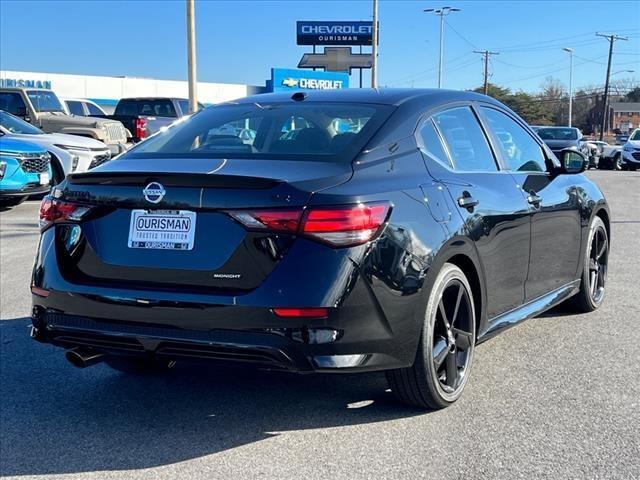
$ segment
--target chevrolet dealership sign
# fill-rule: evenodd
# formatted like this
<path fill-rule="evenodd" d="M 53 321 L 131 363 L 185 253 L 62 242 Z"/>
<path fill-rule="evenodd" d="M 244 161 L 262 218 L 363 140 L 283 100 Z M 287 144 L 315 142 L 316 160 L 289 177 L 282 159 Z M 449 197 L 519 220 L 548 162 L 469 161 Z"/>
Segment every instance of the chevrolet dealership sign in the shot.
<path fill-rule="evenodd" d="M 289 69 L 271 68 L 271 79 L 267 81 L 268 90 L 275 92 L 306 90 L 331 90 L 348 88 L 349 84 L 349 77 L 346 73 L 341 73 L 317 71 L 294 69 Z"/>
<path fill-rule="evenodd" d="M 372 45 L 373 25 L 372 21 L 297 21 L 297 45 Z"/>

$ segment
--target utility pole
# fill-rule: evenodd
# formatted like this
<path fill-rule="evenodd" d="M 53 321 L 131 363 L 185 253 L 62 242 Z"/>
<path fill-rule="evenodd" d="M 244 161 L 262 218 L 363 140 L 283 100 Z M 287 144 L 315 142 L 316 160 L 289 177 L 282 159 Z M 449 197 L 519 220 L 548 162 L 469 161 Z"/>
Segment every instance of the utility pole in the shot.
<path fill-rule="evenodd" d="M 371 88 L 377 88 L 378 52 L 378 0 L 373 0 L 373 24 L 372 47 L 372 57 L 371 80 Z"/>
<path fill-rule="evenodd" d="M 488 63 L 490 55 L 498 55 L 500 52 L 494 52 L 487 50 L 482 51 L 474 51 L 474 53 L 478 53 L 482 55 L 484 63 L 484 84 L 483 91 L 485 95 L 488 95 Z"/>
<path fill-rule="evenodd" d="M 444 40 L 444 17 L 449 14 L 455 12 L 460 12 L 462 9 L 447 7 L 443 7 L 436 9 L 425 9 L 424 12 L 433 13 L 440 16 L 440 46 L 438 76 L 438 88 L 442 88 L 443 64 Z"/>
<path fill-rule="evenodd" d="M 187 20 L 187 33 L 188 55 L 188 80 L 189 102 L 189 112 L 193 113 L 198 110 L 197 91 L 196 64 L 196 51 L 195 28 L 195 0 L 186 0 Z"/>
<path fill-rule="evenodd" d="M 619 36 L 614 34 L 609 35 L 598 33 L 595 35 L 606 38 L 610 42 L 609 48 L 608 61 L 605 84 L 600 130 L 599 140 L 603 142 L 606 119 L 608 115 L 608 99 L 610 76 L 614 41 L 621 40 L 628 41 L 628 38 Z"/>
<path fill-rule="evenodd" d="M 572 112 L 573 90 L 572 86 L 573 82 L 573 49 L 569 48 L 563 48 L 563 50 L 569 53 L 570 57 L 570 61 L 569 84 L 569 101 L 568 122 L 568 126 L 571 127 L 572 125 Z"/>

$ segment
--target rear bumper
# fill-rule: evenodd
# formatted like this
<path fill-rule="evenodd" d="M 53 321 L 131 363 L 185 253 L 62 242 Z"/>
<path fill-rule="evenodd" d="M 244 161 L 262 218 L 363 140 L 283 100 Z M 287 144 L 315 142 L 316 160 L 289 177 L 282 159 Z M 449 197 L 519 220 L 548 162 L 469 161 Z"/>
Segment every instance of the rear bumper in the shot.
<path fill-rule="evenodd" d="M 108 286 L 92 283 L 73 283 L 61 273 L 57 259 L 53 228 L 43 232 L 34 268 L 33 285 L 46 291 L 46 296 L 32 295 L 33 307 L 32 320 L 37 340 L 66 348 L 83 346 L 114 355 L 160 355 L 177 359 L 194 358 L 255 364 L 262 368 L 304 372 L 349 372 L 393 369 L 409 366 L 414 360 L 423 319 L 426 292 L 416 287 L 401 292 L 398 285 L 383 274 L 385 269 L 376 257 L 362 247 L 350 252 L 358 261 L 353 260 L 346 249 L 331 251 L 325 257 L 318 254 L 318 244 L 303 246 L 304 262 L 292 251 L 257 289 L 249 292 L 232 294 L 194 292 L 183 289 L 153 289 L 127 288 L 124 279 Z M 281 318 L 272 313 L 272 307 L 327 307 L 328 318 Z"/>
<path fill-rule="evenodd" d="M 130 356 L 156 356 L 178 361 L 183 360 L 205 360 L 217 363 L 248 364 L 262 369 L 287 371 L 299 373 L 324 372 L 349 372 L 382 370 L 407 366 L 407 361 L 393 356 L 397 349 L 396 339 L 378 340 L 373 338 L 354 342 L 342 342 L 345 331 L 335 327 L 308 325 L 293 327 L 287 326 L 238 330 L 228 329 L 184 329 L 177 326 L 180 322 L 176 317 L 174 325 L 161 325 L 107 320 L 64 314 L 35 307 L 32 317 L 32 336 L 35 340 L 67 349 L 82 347 L 109 355 Z M 182 310 L 177 317 L 183 317 L 192 312 Z"/>

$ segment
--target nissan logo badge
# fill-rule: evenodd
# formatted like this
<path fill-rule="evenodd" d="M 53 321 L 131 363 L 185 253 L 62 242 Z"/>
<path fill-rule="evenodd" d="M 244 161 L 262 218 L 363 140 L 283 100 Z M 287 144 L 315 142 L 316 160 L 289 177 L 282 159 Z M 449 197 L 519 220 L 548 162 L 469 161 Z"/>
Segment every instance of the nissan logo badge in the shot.
<path fill-rule="evenodd" d="M 160 202 L 163 198 L 165 196 L 166 192 L 164 188 L 160 183 L 156 182 L 150 182 L 143 190 L 143 194 L 145 198 L 148 202 L 156 204 Z"/>

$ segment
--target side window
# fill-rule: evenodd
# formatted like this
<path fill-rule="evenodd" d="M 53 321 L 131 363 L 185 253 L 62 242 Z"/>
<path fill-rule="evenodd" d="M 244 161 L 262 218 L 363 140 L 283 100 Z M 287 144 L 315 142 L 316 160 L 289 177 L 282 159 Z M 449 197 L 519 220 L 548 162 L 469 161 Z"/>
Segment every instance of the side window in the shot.
<path fill-rule="evenodd" d="M 433 119 L 445 142 L 452 157 L 453 164 L 455 169 L 461 171 L 493 172 L 497 171 L 495 160 L 484 133 L 473 112 L 469 107 L 456 108 L 434 115 Z"/>
<path fill-rule="evenodd" d="M 488 121 L 491 129 L 494 133 L 498 141 L 502 156 L 507 164 L 507 168 L 512 171 L 538 172 L 542 172 L 546 171 L 545 157 L 541 148 L 538 144 L 525 129 L 507 115 L 495 109 L 486 107 L 481 108 Z"/>
<path fill-rule="evenodd" d="M 183 115 L 188 115 L 189 113 L 189 102 L 185 100 L 179 100 L 178 103 Z"/>
<path fill-rule="evenodd" d="M 423 144 L 422 148 L 433 158 L 437 160 L 440 163 L 448 168 L 454 168 L 445 150 L 437 131 L 436 130 L 431 119 L 426 120 L 420 129 L 419 134 Z"/>
<path fill-rule="evenodd" d="M 86 103 L 87 108 L 90 116 L 97 115 L 104 115 L 104 113 L 100 108 L 95 105 L 91 103 Z"/>
<path fill-rule="evenodd" d="M 19 116 L 21 112 L 18 109 L 27 107 L 19 92 L 2 92 L 0 95 L 0 110 L 3 110 L 14 115 Z"/>
<path fill-rule="evenodd" d="M 70 114 L 80 116 L 85 116 L 84 110 L 81 102 L 77 101 L 67 101 L 66 104 Z"/>

